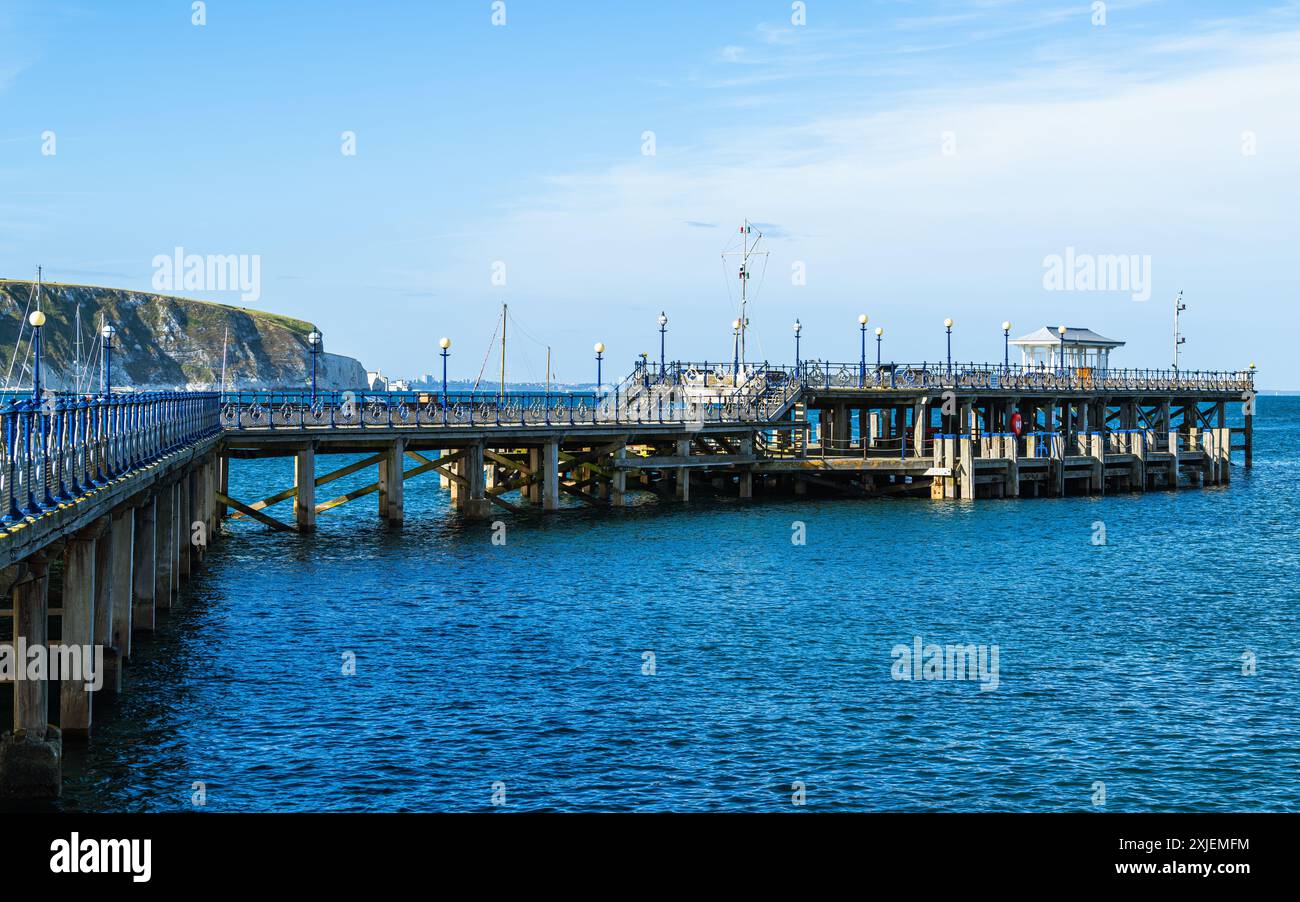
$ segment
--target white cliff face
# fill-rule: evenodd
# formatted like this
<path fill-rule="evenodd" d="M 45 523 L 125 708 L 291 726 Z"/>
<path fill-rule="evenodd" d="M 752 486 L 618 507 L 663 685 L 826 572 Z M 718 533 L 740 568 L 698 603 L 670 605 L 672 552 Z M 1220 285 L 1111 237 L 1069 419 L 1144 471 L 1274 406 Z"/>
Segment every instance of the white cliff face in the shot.
<path fill-rule="evenodd" d="M 109 321 L 118 330 L 111 356 L 113 385 L 141 390 L 216 388 L 220 380 L 224 351 L 227 387 L 254 390 L 310 388 L 311 362 L 307 337 L 313 327 L 310 323 L 260 311 L 163 295 L 89 286 L 45 284 L 42 307 L 48 318 L 42 332 L 42 383 L 55 389 L 98 389 L 101 360 L 98 336 L 100 322 Z M 0 280 L 0 377 L 13 366 L 12 384 L 30 384 L 30 329 L 19 330 L 33 295 L 33 283 Z M 324 351 L 318 358 L 317 385 L 324 390 L 365 389 L 365 367 L 353 358 Z M 79 309 L 82 332 L 81 377 L 76 367 L 76 313 Z"/>

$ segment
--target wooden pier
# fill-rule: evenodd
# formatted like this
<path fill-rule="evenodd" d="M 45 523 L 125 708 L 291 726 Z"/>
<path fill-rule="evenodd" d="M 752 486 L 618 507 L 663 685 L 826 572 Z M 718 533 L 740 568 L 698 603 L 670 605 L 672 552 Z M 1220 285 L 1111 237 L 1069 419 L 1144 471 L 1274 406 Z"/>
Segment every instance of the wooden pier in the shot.
<path fill-rule="evenodd" d="M 457 515 L 474 521 L 526 510 L 551 513 L 566 506 L 619 507 L 637 491 L 677 504 L 703 493 L 749 498 L 778 493 L 860 496 L 906 494 L 961 500 L 1144 491 L 1229 483 L 1234 449 L 1251 464 L 1251 415 L 1236 430 L 1227 425 L 1227 405 L 1253 398 L 1253 373 L 1064 370 L 1003 366 L 877 366 L 807 362 L 794 367 L 687 364 L 637 367 L 622 383 L 598 394 L 284 393 L 176 393 L 57 398 L 53 404 L 14 399 L 3 410 L 3 459 L 0 463 L 0 579 L 12 600 L 12 640 L 45 647 L 102 646 L 106 658 L 102 692 L 117 692 L 135 645 L 176 602 L 227 517 L 252 519 L 274 529 L 312 532 L 323 514 L 374 495 L 378 520 L 403 523 L 408 480 L 437 474 L 410 490 L 447 490 Z M 59 682 L 56 703 L 47 677 L 14 680 L 14 724 L 0 740 L 0 797 L 50 797 L 59 793 L 62 743 L 90 734 L 94 694 L 73 679 Z M 292 456 L 295 482 L 256 500 L 231 496 L 228 475 L 239 459 Z M 333 495 L 334 482 L 373 467 L 374 479 L 358 489 Z M 361 455 L 340 467 L 317 466 L 331 455 Z"/>

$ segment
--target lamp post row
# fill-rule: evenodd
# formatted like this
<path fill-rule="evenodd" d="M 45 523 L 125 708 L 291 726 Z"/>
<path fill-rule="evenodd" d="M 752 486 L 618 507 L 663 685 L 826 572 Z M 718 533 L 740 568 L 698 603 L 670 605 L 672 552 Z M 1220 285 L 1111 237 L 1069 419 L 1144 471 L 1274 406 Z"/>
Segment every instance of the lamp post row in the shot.
<path fill-rule="evenodd" d="M 40 309 L 29 314 L 28 321 L 32 328 L 33 374 L 33 399 L 39 401 L 41 396 L 42 330 L 47 317 Z M 112 353 L 117 329 L 112 324 L 105 324 L 101 330 L 104 358 L 104 378 L 103 391 L 107 395 L 112 393 Z M 314 328 L 307 337 L 311 362 L 311 402 L 314 407 L 318 396 L 318 357 L 323 351 L 323 336 Z M 452 341 L 444 336 L 438 343 L 442 360 L 442 406 L 446 409 L 448 396 L 447 379 L 447 366 Z M 668 317 L 662 310 L 658 318 L 660 337 L 660 378 L 666 374 L 666 336 Z M 866 313 L 858 316 L 861 337 L 860 360 L 860 378 L 865 384 L 866 362 L 866 335 L 869 318 Z M 738 378 L 740 321 L 736 319 L 731 322 L 733 333 L 733 378 Z M 954 322 L 952 318 L 945 318 L 944 323 L 947 343 L 946 362 L 950 375 L 952 370 L 952 333 Z M 797 318 L 792 327 L 795 340 L 795 366 L 797 372 L 801 366 L 801 321 Z M 1056 329 L 1060 340 L 1058 358 L 1059 367 L 1065 369 L 1067 326 L 1061 325 Z M 605 346 L 601 341 L 594 345 L 597 368 L 597 389 L 603 384 L 602 369 Z M 1006 320 L 1000 324 L 1004 335 L 1004 368 L 1009 368 L 1009 335 L 1012 324 Z M 877 346 L 876 365 L 878 370 L 882 364 L 883 327 L 878 326 L 874 329 Z"/>

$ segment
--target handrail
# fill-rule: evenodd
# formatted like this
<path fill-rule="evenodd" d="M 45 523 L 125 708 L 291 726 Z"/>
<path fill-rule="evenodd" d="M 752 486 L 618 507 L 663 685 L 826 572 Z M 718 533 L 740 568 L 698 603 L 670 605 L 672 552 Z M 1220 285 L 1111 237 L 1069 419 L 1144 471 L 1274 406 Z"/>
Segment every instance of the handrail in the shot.
<path fill-rule="evenodd" d="M 972 389 L 1047 392 L 1067 390 L 1102 391 L 1253 391 L 1254 370 L 1223 371 L 1124 368 L 1120 369 L 1031 366 L 1019 364 L 957 363 L 936 362 L 868 364 L 864 369 L 861 362 L 843 363 L 805 359 L 799 366 L 762 364 L 769 379 L 772 373 L 780 372 L 797 379 L 803 387 L 819 390 Z M 680 371 L 698 370 L 706 365 L 693 363 L 673 364 Z"/>
<path fill-rule="evenodd" d="M 87 395 L 49 392 L 40 400 L 11 393 L 0 399 L 0 529 L 8 530 L 58 508 L 124 476 L 128 476 L 171 454 L 220 431 L 220 395 L 215 392 L 170 391 Z"/>

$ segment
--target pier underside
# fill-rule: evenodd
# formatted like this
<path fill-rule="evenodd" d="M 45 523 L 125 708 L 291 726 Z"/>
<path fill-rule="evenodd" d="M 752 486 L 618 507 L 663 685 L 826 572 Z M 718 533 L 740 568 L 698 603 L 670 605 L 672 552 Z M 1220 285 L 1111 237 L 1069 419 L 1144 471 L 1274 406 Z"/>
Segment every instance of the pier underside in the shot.
<path fill-rule="evenodd" d="M 806 391 L 767 422 L 742 424 L 622 423 L 573 426 L 417 426 L 243 430 L 226 434 L 221 451 L 225 459 L 294 456 L 296 484 L 259 500 L 218 499 L 235 509 L 234 518 L 253 517 L 274 528 L 311 531 L 318 515 L 374 494 L 381 519 L 402 522 L 405 479 L 435 473 L 457 511 L 471 519 L 490 518 L 492 510 L 560 510 L 562 497 L 586 506 L 622 506 L 637 492 L 679 502 L 705 494 L 745 498 L 782 493 L 859 497 L 882 494 L 961 499 L 1053 496 L 1141 491 L 1228 483 L 1234 447 L 1249 451 L 1249 427 L 1233 429 L 1225 422 L 1229 391 L 1194 397 L 1127 394 L 1027 397 L 995 392 L 933 396 L 920 391 Z M 345 494 L 330 497 L 326 487 L 338 478 L 375 466 L 375 481 Z M 338 454 L 365 455 L 361 460 L 318 474 L 316 461 Z M 274 518 L 266 508 L 293 500 L 293 518 Z M 1233 446 L 1233 435 L 1245 436 L 1245 446 Z"/>

